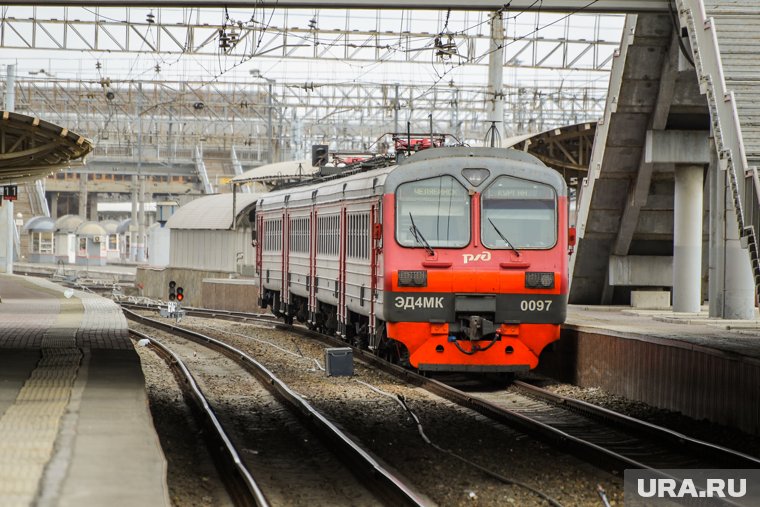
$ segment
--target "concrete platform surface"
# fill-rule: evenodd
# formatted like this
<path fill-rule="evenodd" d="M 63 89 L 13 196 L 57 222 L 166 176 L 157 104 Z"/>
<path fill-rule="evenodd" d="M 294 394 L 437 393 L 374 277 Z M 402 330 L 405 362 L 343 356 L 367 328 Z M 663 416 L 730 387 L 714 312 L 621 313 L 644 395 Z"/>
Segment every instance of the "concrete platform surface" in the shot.
<path fill-rule="evenodd" d="M 166 463 L 149 412 L 144 380 L 139 359 L 128 337 L 126 320 L 116 304 L 99 296 L 58 286 L 48 281 L 29 277 L 0 275 L 0 505 L 97 506 L 170 505 L 166 480 Z"/>
<path fill-rule="evenodd" d="M 583 306 L 569 305 L 566 326 L 580 330 L 605 330 L 606 334 L 634 339 L 642 339 L 682 347 L 696 347 L 754 358 L 760 359 L 760 319 L 745 321 L 726 320 L 709 318 L 706 307 L 700 313 L 678 313 L 662 310 L 640 310 L 625 306 Z"/>

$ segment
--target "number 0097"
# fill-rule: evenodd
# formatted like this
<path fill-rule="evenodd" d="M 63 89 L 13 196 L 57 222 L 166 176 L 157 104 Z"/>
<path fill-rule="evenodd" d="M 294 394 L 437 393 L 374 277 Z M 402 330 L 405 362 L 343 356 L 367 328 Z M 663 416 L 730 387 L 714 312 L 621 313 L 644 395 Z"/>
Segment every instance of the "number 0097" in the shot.
<path fill-rule="evenodd" d="M 539 311 L 548 311 L 553 301 L 549 300 L 521 300 L 520 305 L 521 311 L 532 311 L 530 312 Z"/>

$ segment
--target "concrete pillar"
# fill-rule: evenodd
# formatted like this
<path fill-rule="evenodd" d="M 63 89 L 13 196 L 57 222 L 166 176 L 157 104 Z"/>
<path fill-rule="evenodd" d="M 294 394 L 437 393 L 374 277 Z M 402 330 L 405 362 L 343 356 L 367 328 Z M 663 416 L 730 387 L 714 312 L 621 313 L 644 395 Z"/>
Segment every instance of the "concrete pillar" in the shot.
<path fill-rule="evenodd" d="M 7 274 L 13 274 L 13 266 L 15 246 L 15 233 L 16 229 L 14 215 L 14 210 L 13 201 L 4 201 L 0 212 L 1 220 L 3 225 L 0 232 L 6 238 L 4 252 L 4 272 Z"/>
<path fill-rule="evenodd" d="M 94 221 L 98 221 L 98 214 L 97 210 L 98 202 L 98 194 L 93 191 L 88 197 L 90 213 L 89 214 L 89 220 Z"/>
<path fill-rule="evenodd" d="M 13 201 L 3 201 L 3 205 L 0 209 L 0 221 L 3 225 L 0 237 L 5 237 L 5 257 L 4 270 L 6 274 L 13 274 L 13 263 L 15 243 L 15 226 Z M 15 111 L 15 89 L 16 65 L 8 65 L 7 70 L 6 83 L 5 110 L 11 112 Z"/>
<path fill-rule="evenodd" d="M 702 228 L 703 202 L 703 165 L 675 165 L 674 233 L 673 286 L 673 312 L 699 312 L 701 304 Z"/>
<path fill-rule="evenodd" d="M 56 192 L 52 192 L 51 195 L 51 206 L 50 208 L 51 218 L 55 220 L 58 218 L 58 202 L 59 194 Z"/>
<path fill-rule="evenodd" d="M 15 90 L 16 68 L 16 64 L 11 64 L 7 66 L 6 90 L 5 101 L 5 110 L 11 112 L 15 112 Z"/>
<path fill-rule="evenodd" d="M 708 170 L 709 192 L 709 228 L 708 291 L 709 317 L 714 318 L 722 318 L 723 312 L 723 302 L 725 283 L 724 233 L 725 229 L 725 172 L 720 170 L 713 140 L 711 138 L 711 162 Z"/>
<path fill-rule="evenodd" d="M 145 216 L 145 184 L 146 186 L 145 176 L 139 176 L 139 191 L 138 202 L 139 206 L 138 217 L 137 253 L 137 262 L 145 262 L 146 258 L 145 251 L 146 229 Z"/>
<path fill-rule="evenodd" d="M 272 82 L 269 82 L 268 87 L 268 111 L 267 134 L 268 141 L 267 152 L 267 163 L 270 164 L 274 161 L 273 154 L 273 117 L 273 86 Z"/>
<path fill-rule="evenodd" d="M 500 147 L 504 128 L 503 66 L 504 62 L 504 30 L 502 13 L 498 10 L 491 19 L 491 37 L 489 51 L 489 76 L 487 96 L 491 103 L 488 113 L 487 133 L 484 145 Z"/>
<path fill-rule="evenodd" d="M 137 260 L 137 233 L 138 229 L 137 225 L 138 221 L 138 183 L 136 175 L 132 175 L 131 209 L 131 220 L 129 228 L 130 242 L 129 260 L 133 262 Z"/>
<path fill-rule="evenodd" d="M 710 187 L 710 251 L 709 274 L 709 317 L 736 320 L 754 320 L 754 285 L 748 249 L 742 248 L 739 236 L 735 209 L 726 171 L 720 169 L 714 144 L 711 149 L 713 154 L 709 171 Z"/>
<path fill-rule="evenodd" d="M 754 279 L 751 267 L 751 262 L 748 249 L 743 248 L 739 236 L 735 207 L 729 190 L 727 187 L 725 203 L 725 226 L 724 259 L 725 257 L 722 318 L 726 319 L 751 320 L 755 318 L 754 293 L 755 295 Z"/>
<path fill-rule="evenodd" d="M 80 173 L 79 188 L 79 198 L 78 215 L 84 219 L 87 219 L 87 197 L 88 199 L 87 190 L 87 174 L 83 173 Z"/>

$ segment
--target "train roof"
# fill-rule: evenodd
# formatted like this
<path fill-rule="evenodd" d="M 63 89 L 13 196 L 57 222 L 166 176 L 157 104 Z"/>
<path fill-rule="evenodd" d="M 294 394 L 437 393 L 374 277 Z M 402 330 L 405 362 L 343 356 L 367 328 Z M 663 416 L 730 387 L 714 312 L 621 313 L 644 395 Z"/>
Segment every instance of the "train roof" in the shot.
<path fill-rule="evenodd" d="M 421 162 L 442 159 L 441 163 L 435 165 L 436 170 L 419 174 L 417 179 L 426 179 L 441 173 L 449 174 L 451 164 L 461 164 L 462 156 L 485 162 L 489 159 L 509 160 L 524 171 L 527 177 L 536 177 L 558 188 L 564 188 L 565 182 L 558 173 L 530 154 L 512 149 L 492 148 L 448 147 L 424 150 L 402 159 L 395 164 L 376 169 L 372 169 L 345 176 L 305 184 L 275 191 L 260 196 L 257 207 L 264 209 L 270 206 L 280 208 L 284 202 L 287 207 L 308 203 L 325 203 L 347 198 L 364 198 L 381 195 L 387 191 L 391 191 L 402 181 L 408 181 L 408 173 L 403 169 Z"/>

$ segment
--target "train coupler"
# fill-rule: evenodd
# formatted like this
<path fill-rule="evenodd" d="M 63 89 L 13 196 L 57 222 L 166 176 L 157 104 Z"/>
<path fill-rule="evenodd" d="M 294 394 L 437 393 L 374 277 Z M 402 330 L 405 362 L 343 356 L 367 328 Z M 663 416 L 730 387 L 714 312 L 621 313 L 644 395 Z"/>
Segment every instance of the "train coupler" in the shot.
<path fill-rule="evenodd" d="M 474 315 L 466 318 L 462 322 L 462 329 L 465 333 L 468 339 L 473 341 L 478 340 L 482 340 L 486 337 L 492 335 L 497 331 L 494 322 L 483 317 Z"/>

